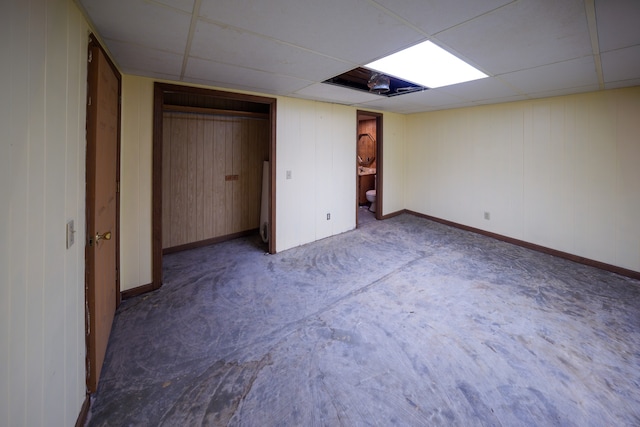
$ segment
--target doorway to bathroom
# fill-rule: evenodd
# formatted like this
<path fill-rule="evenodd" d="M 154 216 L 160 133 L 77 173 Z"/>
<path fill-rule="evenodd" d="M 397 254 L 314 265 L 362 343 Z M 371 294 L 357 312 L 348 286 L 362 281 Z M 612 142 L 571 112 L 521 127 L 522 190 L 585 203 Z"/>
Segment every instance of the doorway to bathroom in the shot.
<path fill-rule="evenodd" d="M 382 121 L 383 115 L 379 113 L 357 110 L 357 127 L 356 180 L 356 224 L 359 226 L 382 217 Z"/>

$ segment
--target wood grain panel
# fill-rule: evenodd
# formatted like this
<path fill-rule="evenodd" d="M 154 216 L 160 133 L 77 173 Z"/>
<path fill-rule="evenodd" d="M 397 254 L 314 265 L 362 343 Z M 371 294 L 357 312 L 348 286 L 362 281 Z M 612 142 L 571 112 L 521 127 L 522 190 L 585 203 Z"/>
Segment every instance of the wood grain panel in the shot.
<path fill-rule="evenodd" d="M 269 122 L 263 119 L 174 112 L 164 112 L 163 170 L 163 249 L 167 249 L 236 234 L 259 227 L 262 169 L 262 162 L 269 157 Z"/>
<path fill-rule="evenodd" d="M 211 236 L 215 235 L 214 222 L 214 200 L 213 195 L 215 191 L 215 187 L 214 176 L 215 172 L 214 151 L 214 145 L 213 141 L 214 131 L 213 120 L 203 120 L 203 153 L 202 157 L 203 163 L 203 187 L 202 191 L 203 197 L 202 202 L 203 234 L 202 241 L 207 237 L 203 236 Z"/>
<path fill-rule="evenodd" d="M 225 152 L 226 134 L 227 129 L 225 124 L 218 121 L 211 120 L 211 125 L 213 129 L 214 140 L 212 141 L 214 152 L 211 161 L 214 170 L 212 191 L 213 203 L 213 228 L 214 232 L 212 236 L 220 236 L 225 234 L 226 226 L 225 206 L 226 204 L 225 184 L 224 177 L 227 173 L 226 168 L 227 161 Z"/>
<path fill-rule="evenodd" d="M 171 226 L 171 201 L 170 192 L 167 190 L 170 188 L 171 176 L 171 134 L 172 120 L 167 119 L 162 121 L 163 130 L 162 131 L 164 141 L 162 145 L 162 171 L 163 193 L 166 196 L 162 198 L 162 233 L 165 245 L 170 245 L 171 233 L 170 234 Z"/>
<path fill-rule="evenodd" d="M 187 147 L 186 184 L 187 190 L 186 207 L 186 213 L 187 217 L 184 225 L 186 228 L 186 242 L 181 243 L 193 242 L 197 240 L 197 175 L 196 171 L 197 167 L 197 142 L 198 136 L 197 132 L 199 119 L 197 115 L 188 116 L 186 127 L 187 137 Z"/>

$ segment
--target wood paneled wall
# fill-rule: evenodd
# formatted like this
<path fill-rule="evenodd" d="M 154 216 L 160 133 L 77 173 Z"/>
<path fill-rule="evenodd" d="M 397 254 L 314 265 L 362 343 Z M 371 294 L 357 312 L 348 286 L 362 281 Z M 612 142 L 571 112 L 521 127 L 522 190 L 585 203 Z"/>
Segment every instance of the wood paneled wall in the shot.
<path fill-rule="evenodd" d="M 239 117 L 204 114 L 165 112 L 163 122 L 163 249 L 171 248 L 246 231 L 259 227 L 262 172 L 263 161 L 268 160 L 269 152 L 269 120 Z"/>

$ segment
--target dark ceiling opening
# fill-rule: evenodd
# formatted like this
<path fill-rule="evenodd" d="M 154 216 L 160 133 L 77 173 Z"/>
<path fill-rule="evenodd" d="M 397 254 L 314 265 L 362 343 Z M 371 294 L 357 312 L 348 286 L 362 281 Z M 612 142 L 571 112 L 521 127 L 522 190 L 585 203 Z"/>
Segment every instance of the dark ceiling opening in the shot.
<path fill-rule="evenodd" d="M 363 67 L 359 67 L 324 81 L 323 83 L 332 84 L 334 85 L 376 94 L 387 97 L 392 97 L 414 92 L 427 90 L 429 88 L 416 84 L 391 76 L 387 76 Z"/>

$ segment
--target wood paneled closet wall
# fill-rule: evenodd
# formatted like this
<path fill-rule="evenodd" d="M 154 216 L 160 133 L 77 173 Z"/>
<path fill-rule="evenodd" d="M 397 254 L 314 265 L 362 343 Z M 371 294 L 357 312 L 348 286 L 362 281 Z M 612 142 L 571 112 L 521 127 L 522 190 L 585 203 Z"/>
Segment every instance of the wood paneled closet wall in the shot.
<path fill-rule="evenodd" d="M 259 228 L 263 161 L 269 160 L 269 121 L 263 118 L 247 117 L 222 114 L 165 111 L 163 115 L 162 206 L 163 250 L 179 249 L 198 242 L 204 243 L 221 237 L 238 235 Z"/>

